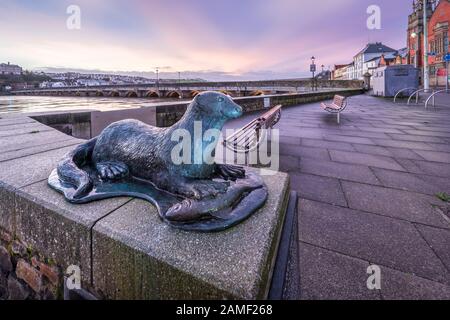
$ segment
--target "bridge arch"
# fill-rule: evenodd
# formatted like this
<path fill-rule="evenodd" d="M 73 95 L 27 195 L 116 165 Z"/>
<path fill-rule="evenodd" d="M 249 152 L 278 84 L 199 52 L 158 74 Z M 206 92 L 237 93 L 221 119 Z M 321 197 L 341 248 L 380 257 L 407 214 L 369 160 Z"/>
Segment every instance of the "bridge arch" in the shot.
<path fill-rule="evenodd" d="M 99 91 L 101 90 L 97 91 L 96 90 L 95 96 L 99 97 L 103 97 L 104 95 L 103 91 Z"/>
<path fill-rule="evenodd" d="M 197 90 L 191 90 L 189 94 L 191 98 L 193 98 L 201 92 Z"/>
<path fill-rule="evenodd" d="M 138 93 L 135 91 L 128 91 L 126 95 L 126 97 L 131 97 L 136 98 L 138 97 Z"/>
<path fill-rule="evenodd" d="M 251 91 L 250 96 L 260 96 L 265 94 L 264 91 L 260 90 L 256 90 L 252 92 Z"/>
<path fill-rule="evenodd" d="M 219 92 L 220 92 L 231 97 L 232 97 L 232 96 L 231 92 L 230 92 L 226 90 L 219 90 Z"/>
<path fill-rule="evenodd" d="M 158 93 L 159 92 L 157 92 L 153 90 L 149 90 L 145 95 L 146 97 L 151 98 L 158 98 L 160 97 Z"/>
<path fill-rule="evenodd" d="M 114 90 L 115 91 L 111 91 L 109 96 L 112 97 L 120 97 L 120 93 L 118 91 Z"/>
<path fill-rule="evenodd" d="M 169 98 L 182 98 L 182 93 L 181 93 L 177 91 L 172 91 L 168 92 L 166 96 Z"/>

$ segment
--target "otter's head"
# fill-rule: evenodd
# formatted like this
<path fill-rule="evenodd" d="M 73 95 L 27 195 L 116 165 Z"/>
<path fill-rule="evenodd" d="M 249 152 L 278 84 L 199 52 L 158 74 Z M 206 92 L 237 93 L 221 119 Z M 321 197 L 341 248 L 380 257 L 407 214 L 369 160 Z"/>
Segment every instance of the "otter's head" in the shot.
<path fill-rule="evenodd" d="M 213 117 L 224 117 L 227 119 L 232 119 L 237 118 L 241 116 L 243 112 L 241 107 L 232 100 L 229 96 L 222 93 L 211 91 L 207 91 L 199 94 L 194 98 L 193 103 L 195 108 L 204 113 Z"/>

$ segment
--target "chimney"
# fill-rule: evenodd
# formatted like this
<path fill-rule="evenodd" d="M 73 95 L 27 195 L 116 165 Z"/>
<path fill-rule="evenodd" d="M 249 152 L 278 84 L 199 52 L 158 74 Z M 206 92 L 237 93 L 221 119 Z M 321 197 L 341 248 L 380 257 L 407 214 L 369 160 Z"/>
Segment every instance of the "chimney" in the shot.
<path fill-rule="evenodd" d="M 10 65 L 10 62 L 8 60 L 7 64 Z"/>

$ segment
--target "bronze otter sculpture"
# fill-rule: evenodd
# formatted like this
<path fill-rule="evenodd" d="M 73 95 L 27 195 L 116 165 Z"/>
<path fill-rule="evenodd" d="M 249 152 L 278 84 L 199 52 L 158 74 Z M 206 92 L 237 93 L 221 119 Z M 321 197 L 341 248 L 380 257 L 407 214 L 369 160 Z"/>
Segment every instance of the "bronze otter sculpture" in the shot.
<path fill-rule="evenodd" d="M 166 128 L 154 127 L 136 120 L 124 120 L 113 123 L 104 129 L 100 135 L 79 146 L 65 156 L 49 177 L 49 185 L 64 194 L 67 200 L 73 203 L 84 203 L 95 200 L 124 195 L 129 195 L 149 200 L 157 206 L 161 218 L 172 226 L 187 230 L 206 231 L 222 230 L 243 220 L 264 204 L 267 197 L 267 190 L 260 177 L 253 173 L 246 173 L 243 167 L 215 163 L 213 158 L 218 137 L 208 136 L 210 141 L 204 141 L 204 134 L 213 130 L 220 131 L 227 120 L 242 116 L 242 108 L 228 96 L 217 92 L 204 92 L 197 95 L 189 105 L 183 117 L 173 126 Z M 188 149 L 181 152 L 191 161 L 174 163 L 174 148 L 180 143 L 177 135 L 180 131 L 193 138 Z M 200 124 L 201 135 L 197 133 Z M 197 161 L 199 152 L 201 160 Z"/>

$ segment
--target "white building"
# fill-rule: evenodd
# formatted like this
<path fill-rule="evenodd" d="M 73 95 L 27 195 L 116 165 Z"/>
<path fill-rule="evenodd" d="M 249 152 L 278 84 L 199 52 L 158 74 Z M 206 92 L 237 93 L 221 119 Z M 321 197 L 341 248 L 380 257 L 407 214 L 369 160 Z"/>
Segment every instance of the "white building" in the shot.
<path fill-rule="evenodd" d="M 343 72 L 343 80 L 351 80 L 355 79 L 355 71 L 354 64 L 353 62 L 351 63 L 345 67 L 345 70 Z"/>
<path fill-rule="evenodd" d="M 20 66 L 11 64 L 8 62 L 7 64 L 3 63 L 0 64 L 0 75 L 19 75 L 22 73 L 22 69 Z"/>
<path fill-rule="evenodd" d="M 380 42 L 370 43 L 353 58 L 354 68 L 353 77 L 348 80 L 363 80 L 365 73 L 369 72 L 369 65 L 371 65 L 366 62 L 372 61 L 376 58 L 380 58 L 383 55 L 389 55 L 394 54 L 398 51 L 384 45 Z"/>

